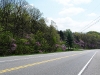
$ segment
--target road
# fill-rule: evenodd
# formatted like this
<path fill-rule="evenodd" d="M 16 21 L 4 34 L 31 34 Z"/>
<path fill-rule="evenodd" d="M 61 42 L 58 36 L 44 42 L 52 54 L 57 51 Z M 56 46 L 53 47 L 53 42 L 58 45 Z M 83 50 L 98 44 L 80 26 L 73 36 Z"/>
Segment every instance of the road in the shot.
<path fill-rule="evenodd" d="M 0 57 L 0 75 L 100 75 L 100 53 L 99 49 L 95 50 L 91 50 L 77 51 L 61 52 L 57 53 L 41 54 L 34 55 L 18 56 L 14 56 L 4 57 Z"/>

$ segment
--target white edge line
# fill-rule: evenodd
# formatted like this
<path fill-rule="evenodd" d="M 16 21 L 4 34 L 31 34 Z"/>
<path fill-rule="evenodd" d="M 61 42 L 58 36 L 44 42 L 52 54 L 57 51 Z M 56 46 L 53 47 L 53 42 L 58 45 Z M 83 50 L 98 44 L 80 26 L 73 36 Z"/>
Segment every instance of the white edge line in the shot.
<path fill-rule="evenodd" d="M 91 58 L 82 69 L 78 74 L 78 75 L 82 75 L 82 74 L 86 68 L 92 60 L 95 55 L 97 52 L 97 50 Z"/>

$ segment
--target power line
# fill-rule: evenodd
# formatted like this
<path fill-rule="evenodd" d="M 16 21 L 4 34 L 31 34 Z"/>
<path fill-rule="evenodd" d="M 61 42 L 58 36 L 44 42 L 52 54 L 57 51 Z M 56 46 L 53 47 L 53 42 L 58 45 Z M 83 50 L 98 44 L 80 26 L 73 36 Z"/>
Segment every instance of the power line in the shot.
<path fill-rule="evenodd" d="M 82 30 L 82 32 L 89 28 L 92 26 L 96 24 L 100 21 L 100 18 L 92 24 L 83 30 Z M 100 16 L 99 16 L 100 17 Z"/>
<path fill-rule="evenodd" d="M 97 20 L 99 17 L 100 19 L 100 16 L 98 17 L 94 20 L 92 21 L 83 28 L 79 30 L 82 31 L 83 31 L 88 28 L 92 26 L 90 25 Z M 99 3 L 95 8 L 95 9 L 92 10 L 92 12 L 96 10 L 100 5 Z M 90 5 L 89 6 L 90 8 Z"/>
<path fill-rule="evenodd" d="M 100 16 L 98 17 L 85 26 L 84 28 L 80 29 L 80 31 L 83 31 L 89 27 L 90 27 L 92 23 L 93 23 L 100 18 Z"/>

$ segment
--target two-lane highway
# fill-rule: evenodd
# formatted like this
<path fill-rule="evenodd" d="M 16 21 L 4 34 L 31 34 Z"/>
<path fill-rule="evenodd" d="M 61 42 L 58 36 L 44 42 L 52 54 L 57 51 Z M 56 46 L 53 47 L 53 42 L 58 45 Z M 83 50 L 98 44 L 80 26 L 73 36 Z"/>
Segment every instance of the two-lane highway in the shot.
<path fill-rule="evenodd" d="M 68 52 L 54 53 L 44 54 L 32 55 L 22 56 L 18 56 L 2 57 L 0 59 L 0 75 L 99 75 L 100 73 L 100 66 L 99 68 L 100 64 L 99 65 L 100 61 L 100 57 L 99 59 L 100 55 L 99 56 L 100 52 L 99 50 L 86 50 L 84 51 L 72 51 Z M 97 73 L 94 73 L 95 72 Z"/>

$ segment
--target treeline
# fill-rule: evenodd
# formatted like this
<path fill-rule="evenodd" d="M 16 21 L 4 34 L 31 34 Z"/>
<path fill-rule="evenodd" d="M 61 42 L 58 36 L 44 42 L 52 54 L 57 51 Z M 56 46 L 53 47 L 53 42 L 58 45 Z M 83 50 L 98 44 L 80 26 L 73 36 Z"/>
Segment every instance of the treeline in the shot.
<path fill-rule="evenodd" d="M 100 33 L 95 31 L 90 31 L 86 33 L 74 32 L 73 33 L 68 29 L 65 31 L 59 31 L 60 36 L 61 40 L 66 41 L 67 46 L 66 44 L 67 48 L 70 47 L 68 48 L 79 49 L 100 49 Z"/>
<path fill-rule="evenodd" d="M 30 5 L 24 0 L 0 0 L 0 56 L 11 55 L 28 54 L 40 53 L 44 53 L 60 51 L 73 50 L 79 48 L 85 48 L 83 49 L 90 48 L 100 48 L 99 46 L 100 42 L 100 33 L 96 32 L 81 33 L 75 32 L 77 33 L 72 33 L 70 29 L 68 29 L 64 31 L 58 31 L 55 26 L 55 25 L 56 24 L 51 21 L 50 27 L 49 24 L 48 26 L 44 17 L 42 17 L 42 14 L 39 9 L 35 8 Z"/>
<path fill-rule="evenodd" d="M 77 47 L 85 49 L 100 49 L 100 33 L 95 31 L 90 31 L 86 33 L 79 33 L 77 32 L 73 33 L 74 37 L 74 43 L 76 46 Z"/>
<path fill-rule="evenodd" d="M 30 5 L 24 0 L 0 0 L 0 56 L 18 54 L 29 54 L 40 53 L 55 52 L 61 50 L 66 50 L 65 45 L 62 44 L 64 43 L 60 41 L 60 37 L 58 33 L 58 32 L 52 22 L 50 26 L 49 27 L 46 23 L 46 21 L 44 17 L 42 17 L 42 14 L 39 9 L 35 8 Z"/>

